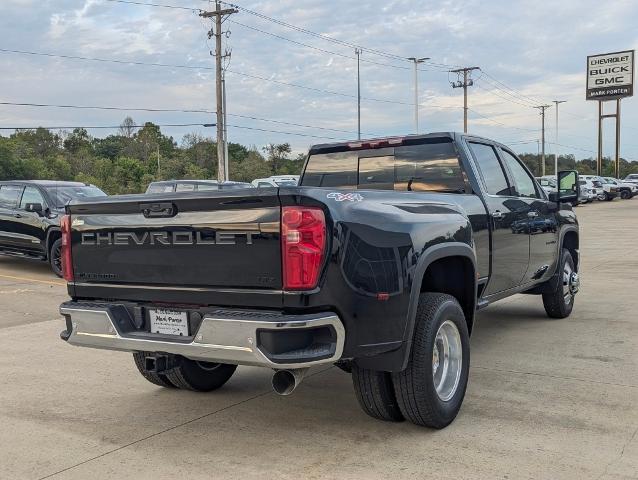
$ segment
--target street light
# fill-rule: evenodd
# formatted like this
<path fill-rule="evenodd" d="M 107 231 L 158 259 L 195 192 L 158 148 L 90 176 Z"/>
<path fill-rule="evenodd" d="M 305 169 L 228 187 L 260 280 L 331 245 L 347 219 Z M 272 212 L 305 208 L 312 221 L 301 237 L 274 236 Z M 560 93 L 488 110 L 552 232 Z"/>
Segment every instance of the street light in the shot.
<path fill-rule="evenodd" d="M 554 102 L 556 107 L 555 122 L 555 151 L 554 155 L 555 165 L 555 174 L 558 180 L 558 156 L 559 144 L 558 146 L 559 138 L 559 113 L 558 108 L 560 103 L 566 103 L 566 101 L 553 100 L 553 104 Z"/>
<path fill-rule="evenodd" d="M 425 61 L 430 60 L 430 57 L 425 57 L 419 58 L 415 57 L 411 57 L 407 60 L 414 62 L 414 104 L 415 112 L 414 110 L 415 133 L 418 134 L 419 132 L 419 105 L 418 82 L 418 64 L 424 63 Z"/>

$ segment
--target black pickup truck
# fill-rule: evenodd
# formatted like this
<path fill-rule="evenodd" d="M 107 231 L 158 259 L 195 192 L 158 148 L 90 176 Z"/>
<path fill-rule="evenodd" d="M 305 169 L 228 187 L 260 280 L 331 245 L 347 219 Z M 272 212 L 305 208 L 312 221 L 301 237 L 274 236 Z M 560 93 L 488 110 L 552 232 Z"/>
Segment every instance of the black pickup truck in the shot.
<path fill-rule="evenodd" d="M 363 410 L 374 418 L 397 421 L 405 418 L 419 425 L 442 429 L 456 417 L 465 395 L 470 361 L 470 336 L 476 311 L 515 293 L 540 294 L 548 316 L 561 319 L 571 313 L 578 288 L 579 234 L 576 217 L 568 203 L 578 200 L 578 173 L 559 172 L 560 189 L 548 196 L 510 148 L 487 139 L 453 132 L 312 146 L 298 187 L 110 197 L 89 202 L 72 201 L 63 220 L 63 268 L 72 300 L 60 306 L 67 325 L 60 337 L 73 345 L 132 352 L 141 375 L 156 385 L 202 391 L 217 390 L 231 377 L 238 364 L 273 368 L 273 388 L 279 394 L 290 394 L 311 365 L 335 364 L 352 375 L 356 395 Z"/>

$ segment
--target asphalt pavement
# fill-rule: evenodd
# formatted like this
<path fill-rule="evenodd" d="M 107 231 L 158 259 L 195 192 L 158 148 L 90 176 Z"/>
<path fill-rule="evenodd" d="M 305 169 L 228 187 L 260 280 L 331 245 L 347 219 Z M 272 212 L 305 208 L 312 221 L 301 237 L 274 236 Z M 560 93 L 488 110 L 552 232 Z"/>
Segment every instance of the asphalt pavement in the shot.
<path fill-rule="evenodd" d="M 222 390 L 207 395 L 155 387 L 137 373 L 130 354 L 72 347 L 58 339 L 63 325 L 57 306 L 67 299 L 65 283 L 53 275 L 45 263 L 0 256 L 0 479 L 227 479 L 385 479 L 390 478 L 527 479 L 638 479 L 638 199 L 591 204 L 577 209 L 581 227 L 581 288 L 572 317 L 564 320 L 547 319 L 539 297 L 519 295 L 496 304 L 481 312 L 472 338 L 472 362 L 468 392 L 457 420 L 442 432 L 421 428 L 407 423 L 385 423 L 368 418 L 357 406 L 349 375 L 334 367 L 315 368 L 290 397 L 278 397 L 270 388 L 271 371 L 242 366 Z"/>

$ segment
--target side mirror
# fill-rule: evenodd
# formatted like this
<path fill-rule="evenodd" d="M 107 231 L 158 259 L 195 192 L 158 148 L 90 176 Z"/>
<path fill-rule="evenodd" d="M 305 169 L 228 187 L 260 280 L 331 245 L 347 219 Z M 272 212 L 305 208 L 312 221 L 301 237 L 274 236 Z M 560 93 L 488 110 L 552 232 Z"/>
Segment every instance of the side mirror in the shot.
<path fill-rule="evenodd" d="M 577 203 L 579 198 L 580 191 L 579 178 L 578 172 L 574 170 L 567 171 L 559 171 L 557 180 L 558 184 L 558 189 L 550 194 L 550 200 L 557 203 Z"/>
<path fill-rule="evenodd" d="M 43 205 L 40 203 L 28 203 L 24 206 L 26 211 L 36 213 L 41 216 L 43 213 Z"/>

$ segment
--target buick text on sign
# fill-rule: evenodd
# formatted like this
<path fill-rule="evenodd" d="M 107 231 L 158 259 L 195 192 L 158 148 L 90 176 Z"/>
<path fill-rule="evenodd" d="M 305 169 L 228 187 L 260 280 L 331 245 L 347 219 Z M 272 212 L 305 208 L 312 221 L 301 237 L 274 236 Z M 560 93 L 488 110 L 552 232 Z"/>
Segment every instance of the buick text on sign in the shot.
<path fill-rule="evenodd" d="M 587 57 L 587 87 L 586 96 L 587 100 L 609 100 L 632 96 L 633 92 L 634 62 L 634 50 L 597 55 Z"/>

